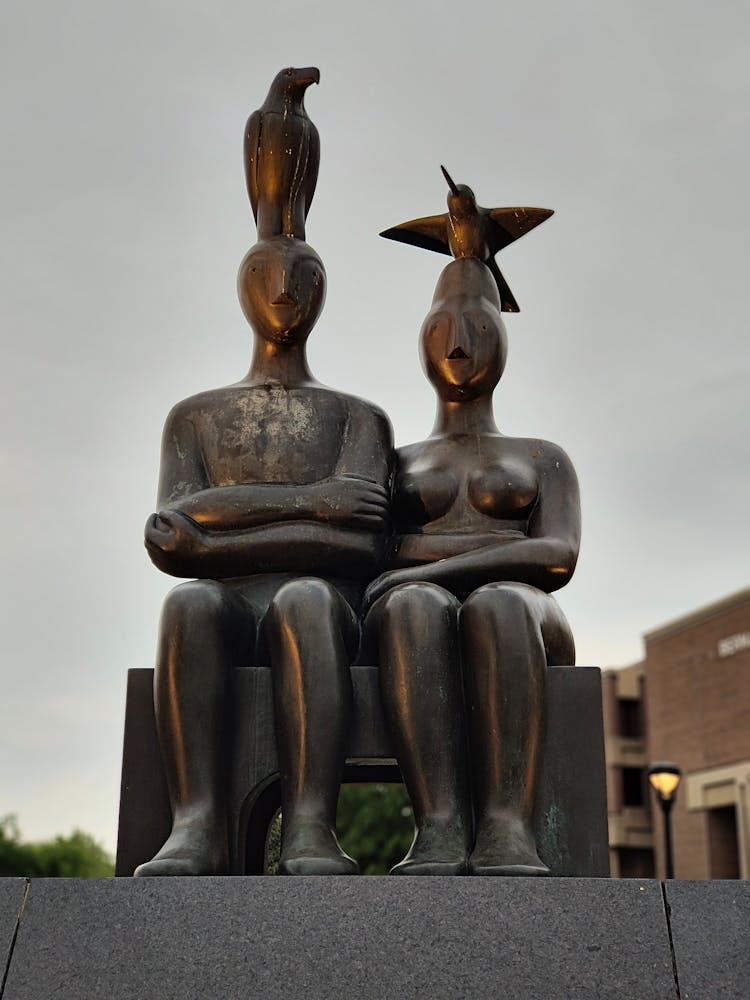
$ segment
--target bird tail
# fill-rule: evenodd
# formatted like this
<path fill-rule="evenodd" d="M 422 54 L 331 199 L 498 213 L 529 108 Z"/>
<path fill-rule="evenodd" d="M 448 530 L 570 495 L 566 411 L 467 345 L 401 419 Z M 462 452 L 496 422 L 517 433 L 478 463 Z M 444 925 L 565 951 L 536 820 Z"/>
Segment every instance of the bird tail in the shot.
<path fill-rule="evenodd" d="M 500 297 L 502 311 L 520 313 L 520 309 L 515 298 L 497 264 L 494 257 L 490 257 L 486 262 L 495 279 Z"/>

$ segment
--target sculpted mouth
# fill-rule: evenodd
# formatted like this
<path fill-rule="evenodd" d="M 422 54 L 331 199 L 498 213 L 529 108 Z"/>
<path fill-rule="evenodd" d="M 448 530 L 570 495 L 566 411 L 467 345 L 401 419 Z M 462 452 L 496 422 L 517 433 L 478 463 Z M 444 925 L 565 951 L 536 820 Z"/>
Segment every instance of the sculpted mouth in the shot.
<path fill-rule="evenodd" d="M 448 360 L 469 359 L 469 355 L 458 345 L 447 357 Z"/>

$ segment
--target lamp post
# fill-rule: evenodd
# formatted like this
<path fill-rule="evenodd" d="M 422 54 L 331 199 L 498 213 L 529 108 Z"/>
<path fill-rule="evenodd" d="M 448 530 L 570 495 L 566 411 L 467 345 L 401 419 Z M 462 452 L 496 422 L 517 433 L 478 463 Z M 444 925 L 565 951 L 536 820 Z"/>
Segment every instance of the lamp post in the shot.
<path fill-rule="evenodd" d="M 648 776 L 649 782 L 655 791 L 663 813 L 664 829 L 665 861 L 666 879 L 674 879 L 671 819 L 671 812 L 682 773 L 679 766 L 671 762 L 656 762 L 648 767 Z"/>

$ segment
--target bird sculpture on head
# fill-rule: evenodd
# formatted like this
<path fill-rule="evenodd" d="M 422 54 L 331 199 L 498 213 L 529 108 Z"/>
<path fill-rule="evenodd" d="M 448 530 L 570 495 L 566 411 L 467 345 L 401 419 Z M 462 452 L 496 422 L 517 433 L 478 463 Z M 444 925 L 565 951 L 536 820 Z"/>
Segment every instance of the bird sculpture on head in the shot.
<path fill-rule="evenodd" d="M 467 185 L 455 184 L 445 168 L 440 166 L 449 187 L 447 213 L 409 221 L 381 232 L 380 236 L 460 258 L 465 257 L 480 259 L 490 270 L 496 280 L 503 312 L 519 312 L 519 307 L 495 260 L 497 253 L 551 216 L 554 210 L 528 207 L 515 207 L 487 209 L 478 205 L 473 191 Z"/>
<path fill-rule="evenodd" d="M 305 222 L 316 187 L 319 163 L 319 133 L 304 109 L 304 95 L 309 84 L 319 83 L 320 73 L 316 67 L 303 68 L 286 68 L 277 74 L 262 106 L 251 114 L 246 125 L 244 141 L 244 159 L 248 192 L 260 240 L 280 234 L 305 240 Z"/>

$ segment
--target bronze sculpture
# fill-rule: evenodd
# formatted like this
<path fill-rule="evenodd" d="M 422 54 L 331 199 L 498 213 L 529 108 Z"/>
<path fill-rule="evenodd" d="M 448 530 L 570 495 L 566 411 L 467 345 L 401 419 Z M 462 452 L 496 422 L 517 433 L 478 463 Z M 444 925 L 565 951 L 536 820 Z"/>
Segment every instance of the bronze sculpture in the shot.
<path fill-rule="evenodd" d="M 155 683 L 155 710 L 173 816 L 172 834 L 155 857 L 135 871 L 138 876 L 220 874 L 227 871 L 225 790 L 229 748 L 224 741 L 230 666 L 249 661 L 272 666 L 284 823 L 280 872 L 288 874 L 356 874 L 358 865 L 341 850 L 335 835 L 335 812 L 351 704 L 350 666 L 360 641 L 356 610 L 364 585 L 375 575 L 385 541 L 393 445 L 386 415 L 367 402 L 324 387 L 314 379 L 306 361 L 305 344 L 325 299 L 325 270 L 316 252 L 304 241 L 304 226 L 318 171 L 317 131 L 302 110 L 301 94 L 319 71 L 288 69 L 279 74 L 262 109 L 250 118 L 245 140 L 248 187 L 260 238 L 239 266 L 238 289 L 243 310 L 254 332 L 254 352 L 249 374 L 233 385 L 201 393 L 174 406 L 164 429 L 157 513 L 146 524 L 146 545 L 156 567 L 175 576 L 196 578 L 170 591 L 162 613 Z M 276 152 L 275 168 L 263 159 Z M 290 160 L 279 166 L 279 150 Z"/>
<path fill-rule="evenodd" d="M 393 513 L 396 542 L 390 568 L 369 586 L 364 599 L 369 609 L 366 627 L 378 651 L 383 705 L 395 739 L 400 767 L 414 807 L 416 834 L 412 848 L 393 874 L 544 875 L 549 871 L 536 852 L 532 824 L 545 721 L 547 666 L 574 664 L 574 645 L 568 624 L 550 593 L 567 583 L 575 567 L 579 548 L 580 516 L 576 475 L 564 451 L 546 441 L 508 438 L 497 430 L 491 397 L 504 369 L 507 347 L 497 276 L 486 264 L 486 247 L 479 242 L 472 253 L 461 253 L 443 270 L 421 332 L 421 357 L 425 371 L 437 394 L 437 419 L 429 439 L 398 450 Z"/>
<path fill-rule="evenodd" d="M 264 104 L 250 115 L 245 130 L 244 157 L 247 188 L 260 240 L 278 234 L 305 239 L 305 222 L 316 187 L 319 163 L 319 138 L 317 129 L 307 115 L 304 106 L 304 95 L 308 86 L 319 81 L 319 70 L 314 67 L 299 69 L 289 67 L 280 71 L 272 83 Z"/>
<path fill-rule="evenodd" d="M 318 384 L 308 366 L 304 347 L 325 300 L 325 272 L 320 258 L 305 241 L 306 221 L 318 177 L 319 139 L 302 101 L 319 70 L 289 68 L 276 75 L 263 106 L 249 117 L 245 133 L 245 173 L 259 240 L 239 266 L 239 301 L 254 333 L 254 354 L 248 375 L 236 384 L 198 394 L 172 408 L 164 430 L 158 504 L 146 527 L 146 545 L 156 567 L 175 576 L 194 578 L 169 593 L 162 613 L 154 692 L 157 725 L 172 809 L 172 832 L 155 858 L 136 869 L 137 876 L 219 874 L 227 871 L 226 787 L 230 747 L 225 740 L 230 667 L 248 662 L 271 665 L 284 823 L 279 871 L 285 874 L 357 874 L 358 866 L 341 849 L 335 834 L 335 811 L 352 707 L 351 667 L 360 644 L 361 619 L 366 613 L 367 648 L 378 649 L 382 698 L 418 826 L 413 846 L 395 874 L 546 874 L 531 828 L 544 734 L 546 667 L 574 663 L 573 636 L 551 593 L 566 583 L 576 566 L 580 520 L 576 475 L 564 451 L 546 441 L 505 438 L 494 423 L 491 397 L 504 369 L 507 343 L 501 312 L 519 309 L 494 259 L 495 253 L 551 215 L 545 208 L 483 209 L 468 187 L 449 182 L 448 213 L 403 224 L 381 235 L 454 255 L 439 279 L 421 334 L 422 363 L 438 395 L 438 418 L 429 439 L 399 450 L 392 511 L 390 492 L 394 461 L 390 424 L 379 408 Z M 396 533 L 387 572 L 382 572 L 391 519 Z"/>
<path fill-rule="evenodd" d="M 552 216 L 553 211 L 548 209 L 521 207 L 486 209 L 478 205 L 473 190 L 464 184 L 456 185 L 445 168 L 440 166 L 449 187 L 447 213 L 413 220 L 385 230 L 380 236 L 461 258 L 475 258 L 484 262 L 492 272 L 497 285 L 503 311 L 518 312 L 519 307 L 504 277 L 496 264 L 495 254 Z"/>

